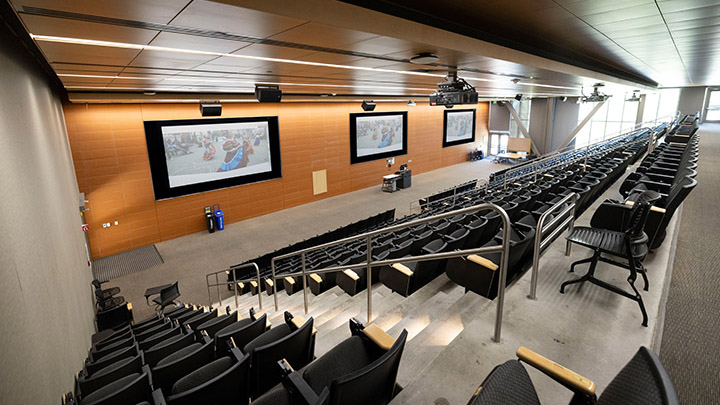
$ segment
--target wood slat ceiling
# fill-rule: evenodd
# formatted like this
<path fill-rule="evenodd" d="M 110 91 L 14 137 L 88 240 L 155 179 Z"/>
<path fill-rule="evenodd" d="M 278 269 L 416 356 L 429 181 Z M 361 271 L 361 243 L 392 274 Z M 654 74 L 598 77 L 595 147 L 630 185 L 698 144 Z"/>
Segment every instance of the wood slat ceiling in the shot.
<path fill-rule="evenodd" d="M 48 0 L 10 0 L 28 32 L 34 35 L 112 42 L 117 44 L 82 44 L 36 39 L 37 45 L 69 91 L 180 91 L 210 93 L 250 93 L 256 83 L 277 83 L 286 94 L 329 94 L 367 96 L 427 96 L 448 71 L 455 68 L 486 97 L 511 97 L 518 93 L 537 96 L 578 95 L 583 86 L 586 91 L 595 78 L 512 62 L 485 54 L 476 54 L 322 23 L 248 8 L 202 0 L 138 0 L 110 1 L 70 0 L 61 2 Z M 458 8 L 474 19 L 484 6 L 484 18 L 499 22 L 522 21 L 520 33 L 528 31 L 559 42 L 558 31 L 565 31 L 563 49 L 583 46 L 587 54 L 601 65 L 631 73 L 644 84 L 679 78 L 685 84 L 717 77 L 719 45 L 707 46 L 720 32 L 717 26 L 718 7 L 698 1 L 689 2 L 695 7 L 683 7 L 672 1 L 649 2 L 635 0 L 616 2 L 534 0 L 523 4 L 521 11 L 508 9 L 515 2 L 498 0 L 489 2 L 458 1 L 445 8 L 451 11 Z M 420 52 L 431 52 L 440 57 L 437 64 L 426 66 L 411 65 L 408 59 Z M 414 1 L 415 8 L 434 7 L 437 3 Z M 341 65 L 334 66 L 294 63 L 290 61 Z M 177 52 L 172 49 L 199 51 L 201 53 Z M 165 49 L 142 49 L 143 45 Z M 668 10 L 661 15 L 657 8 Z"/>

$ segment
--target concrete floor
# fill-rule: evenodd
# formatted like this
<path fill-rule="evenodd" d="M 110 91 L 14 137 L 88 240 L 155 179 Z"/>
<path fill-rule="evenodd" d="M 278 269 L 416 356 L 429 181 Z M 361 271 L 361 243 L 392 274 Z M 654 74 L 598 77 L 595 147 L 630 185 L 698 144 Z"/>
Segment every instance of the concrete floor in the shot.
<path fill-rule="evenodd" d="M 396 218 L 405 215 L 410 211 L 411 203 L 423 197 L 473 179 L 487 179 L 489 174 L 507 167 L 487 160 L 467 162 L 412 176 L 412 187 L 392 193 L 381 192 L 380 178 L 377 186 L 333 197 L 227 225 L 224 231 L 211 234 L 202 232 L 158 243 L 156 247 L 163 258 L 164 264 L 112 280 L 103 287 L 119 286 L 126 300 L 133 303 L 135 319 L 142 319 L 153 314 L 153 308 L 146 305 L 143 295 L 146 288 L 179 281 L 181 301 L 209 305 L 205 278 L 208 273 L 221 270 L 304 239 L 323 233 L 393 208 L 396 208 Z M 213 299 L 217 300 L 216 290 L 212 290 Z M 230 296 L 225 288 L 223 297 Z"/>

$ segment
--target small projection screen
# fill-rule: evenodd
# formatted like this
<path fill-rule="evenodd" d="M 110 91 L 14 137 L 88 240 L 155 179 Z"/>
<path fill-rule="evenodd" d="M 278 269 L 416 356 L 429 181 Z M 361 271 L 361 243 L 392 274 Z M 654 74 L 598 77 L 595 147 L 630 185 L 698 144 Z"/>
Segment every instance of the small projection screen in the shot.
<path fill-rule="evenodd" d="M 351 160 L 352 164 L 407 154 L 407 112 L 380 112 L 376 113 L 350 113 L 350 132 Z"/>
<path fill-rule="evenodd" d="M 272 116 L 234 118 L 144 121 L 145 131 L 155 198 L 159 200 L 282 177 L 281 171 L 278 117 Z"/>
<path fill-rule="evenodd" d="M 476 109 L 468 109 L 464 110 L 444 110 L 444 128 L 443 147 L 447 147 L 467 143 L 474 142 L 475 138 L 476 116 Z"/>

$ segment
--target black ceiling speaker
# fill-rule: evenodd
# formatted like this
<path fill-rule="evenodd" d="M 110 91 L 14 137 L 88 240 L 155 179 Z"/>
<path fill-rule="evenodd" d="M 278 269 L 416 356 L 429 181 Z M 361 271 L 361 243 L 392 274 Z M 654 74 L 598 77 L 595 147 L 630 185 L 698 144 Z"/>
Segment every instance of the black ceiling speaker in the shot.
<path fill-rule="evenodd" d="M 280 102 L 282 97 L 282 91 L 276 86 L 262 86 L 256 85 L 255 90 L 255 96 L 259 102 Z"/>
<path fill-rule="evenodd" d="M 515 97 L 515 98 L 517 101 L 521 101 L 522 99 L 522 94 L 517 94 Z"/>
<path fill-rule="evenodd" d="M 567 96 L 562 96 L 561 98 L 560 96 L 560 101 L 562 102 L 566 102 L 567 100 Z"/>
<path fill-rule="evenodd" d="M 201 103 L 200 106 L 201 115 L 204 117 L 221 116 L 222 108 L 221 104 L 217 103 Z"/>
<path fill-rule="evenodd" d="M 364 112 L 365 111 L 374 111 L 374 110 L 376 107 L 376 103 L 375 103 L 371 100 L 363 100 L 361 106 Z"/>

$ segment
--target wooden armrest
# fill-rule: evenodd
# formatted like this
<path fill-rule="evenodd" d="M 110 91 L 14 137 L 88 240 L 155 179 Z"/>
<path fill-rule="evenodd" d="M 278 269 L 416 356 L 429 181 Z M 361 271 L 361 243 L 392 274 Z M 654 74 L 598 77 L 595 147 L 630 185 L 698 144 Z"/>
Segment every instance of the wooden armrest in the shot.
<path fill-rule="evenodd" d="M 522 184 L 515 182 L 511 184 L 519 187 L 523 186 L 522 185 Z"/>
<path fill-rule="evenodd" d="M 685 143 L 673 142 L 669 142 L 669 144 L 673 145 L 677 145 L 682 146 L 686 145 Z"/>
<path fill-rule="evenodd" d="M 133 307 L 132 308 L 132 304 L 133 303 L 129 302 L 127 304 L 127 309 L 131 311 L 132 311 Z"/>
<path fill-rule="evenodd" d="M 313 273 L 309 275 L 309 277 L 318 283 L 322 283 L 323 280 L 322 279 L 318 274 L 314 273 Z"/>
<path fill-rule="evenodd" d="M 291 277 L 286 277 L 284 278 L 290 285 L 295 284 L 295 279 Z"/>
<path fill-rule="evenodd" d="M 544 175 L 543 173 L 543 176 L 551 178 L 552 178 L 556 177 L 550 174 L 545 173 Z"/>
<path fill-rule="evenodd" d="M 651 206 L 650 209 L 650 211 L 659 212 L 657 213 L 665 214 L 667 209 L 659 207 L 655 206 Z M 626 200 L 625 205 L 630 206 L 634 206 L 634 202 L 632 201 L 627 201 Z"/>
<path fill-rule="evenodd" d="M 406 266 L 401 263 L 396 263 L 391 266 L 391 267 L 396 270 L 408 276 L 412 276 L 414 274 L 412 270 L 411 270 Z"/>
<path fill-rule="evenodd" d="M 490 260 L 481 256 L 474 254 L 472 255 L 467 256 L 467 260 L 482 266 L 489 269 L 493 271 L 496 271 L 499 267 L 499 266 Z"/>
<path fill-rule="evenodd" d="M 259 287 L 258 286 L 257 282 L 255 281 L 250 281 L 251 286 L 255 288 Z"/>
<path fill-rule="evenodd" d="M 244 288 L 245 284 L 242 282 L 238 282 L 237 285 L 242 289 Z"/>
<path fill-rule="evenodd" d="M 633 155 L 633 154 L 634 153 L 630 152 L 623 151 L 622 154 Z"/>
<path fill-rule="evenodd" d="M 356 281 L 360 278 L 359 277 L 357 273 L 350 269 L 345 269 L 347 270 L 343 270 L 344 275 L 345 274 L 352 279 Z"/>
<path fill-rule="evenodd" d="M 620 158 L 613 158 L 613 160 L 615 160 L 623 162 L 624 160 Z"/>
<path fill-rule="evenodd" d="M 229 275 L 230 273 L 229 269 L 228 271 L 227 269 L 225 272 L 226 275 Z"/>
<path fill-rule="evenodd" d="M 524 347 L 520 347 L 516 354 L 518 358 L 559 382 L 574 391 L 582 393 L 589 396 L 595 396 L 595 386 L 594 382 L 556 363 Z"/>
<path fill-rule="evenodd" d="M 380 348 L 387 351 L 392 347 L 395 342 L 395 340 L 378 326 L 373 324 L 367 326 L 363 329 L 363 333 Z"/>
<path fill-rule="evenodd" d="M 302 316 L 293 316 L 292 320 L 291 321 L 295 327 L 299 329 L 300 328 L 306 323 L 306 319 Z M 313 325 L 312 332 L 313 335 L 317 334 L 317 330 Z"/>
<path fill-rule="evenodd" d="M 272 279 L 266 279 L 265 281 L 268 286 L 273 287 L 274 283 Z"/>

